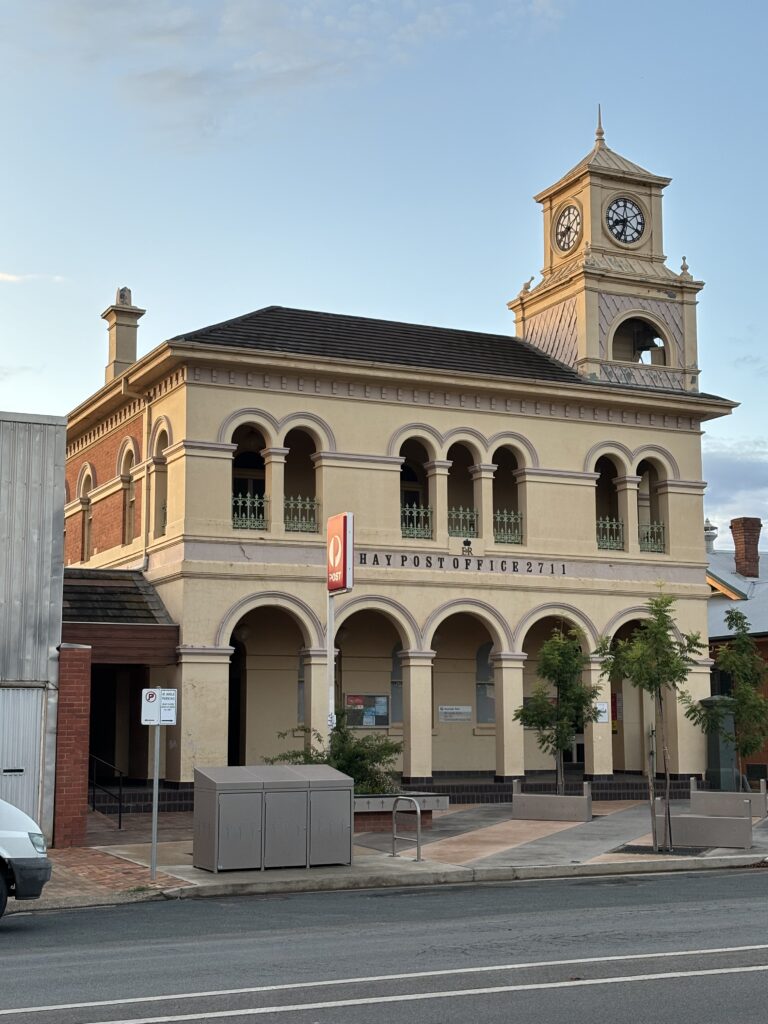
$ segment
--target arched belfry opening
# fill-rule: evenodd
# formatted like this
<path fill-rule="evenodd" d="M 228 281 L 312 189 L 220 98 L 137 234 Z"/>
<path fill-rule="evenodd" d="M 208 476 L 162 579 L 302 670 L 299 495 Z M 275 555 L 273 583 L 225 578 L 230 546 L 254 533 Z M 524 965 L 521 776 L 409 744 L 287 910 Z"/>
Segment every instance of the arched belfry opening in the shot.
<path fill-rule="evenodd" d="M 637 363 L 658 366 L 667 366 L 666 349 L 666 341 L 656 325 L 646 319 L 638 317 L 632 317 L 620 322 L 613 335 L 611 357 L 614 361 Z"/>

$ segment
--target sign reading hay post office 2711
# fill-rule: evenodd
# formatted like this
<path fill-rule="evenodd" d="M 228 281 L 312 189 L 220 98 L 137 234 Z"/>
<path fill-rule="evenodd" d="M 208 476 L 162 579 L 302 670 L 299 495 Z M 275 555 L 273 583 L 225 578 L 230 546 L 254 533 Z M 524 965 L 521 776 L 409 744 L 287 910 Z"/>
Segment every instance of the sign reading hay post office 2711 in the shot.
<path fill-rule="evenodd" d="M 533 558 L 477 556 L 463 552 L 458 555 L 441 555 L 424 552 L 390 552 L 378 550 L 358 550 L 355 554 L 355 560 L 358 567 L 408 570 L 458 572 L 472 574 L 515 575 L 519 576 L 560 577 L 569 575 L 567 563 L 550 559 Z"/>

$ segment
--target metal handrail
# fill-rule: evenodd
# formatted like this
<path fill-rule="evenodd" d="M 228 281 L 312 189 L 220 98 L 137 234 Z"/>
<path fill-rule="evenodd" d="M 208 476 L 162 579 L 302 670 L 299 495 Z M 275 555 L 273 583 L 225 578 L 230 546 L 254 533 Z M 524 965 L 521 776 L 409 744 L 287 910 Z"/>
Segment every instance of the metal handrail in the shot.
<path fill-rule="evenodd" d="M 122 830 L 123 792 L 123 778 L 127 775 L 115 765 L 93 755 L 89 755 L 89 785 L 91 792 L 91 810 L 96 811 L 96 788 L 113 798 L 115 797 L 114 791 L 96 782 L 96 771 L 95 766 L 97 762 L 111 769 L 117 774 L 118 786 L 118 792 L 117 796 L 118 804 L 118 830 Z"/>
<path fill-rule="evenodd" d="M 421 861 L 421 809 L 417 799 L 410 796 L 399 796 L 394 799 L 392 810 L 392 857 L 397 857 L 396 846 L 396 841 L 399 840 L 411 843 L 415 843 L 417 847 L 416 861 Z M 399 802 L 408 802 L 414 805 L 416 812 L 416 839 L 397 834 L 396 829 L 396 816 Z"/>

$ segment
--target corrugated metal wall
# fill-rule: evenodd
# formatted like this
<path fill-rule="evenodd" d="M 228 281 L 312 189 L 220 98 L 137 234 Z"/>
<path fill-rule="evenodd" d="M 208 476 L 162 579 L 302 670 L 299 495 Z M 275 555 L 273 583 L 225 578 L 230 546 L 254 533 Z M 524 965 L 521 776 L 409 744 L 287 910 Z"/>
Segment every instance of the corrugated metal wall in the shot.
<path fill-rule="evenodd" d="M 0 798 L 15 805 L 37 820 L 40 808 L 39 799 L 45 689 L 41 687 L 0 687 Z"/>
<path fill-rule="evenodd" d="M 62 419 L 0 413 L 0 685 L 5 681 L 45 681 L 51 679 L 51 660 L 55 662 L 61 633 L 63 562 L 65 425 Z"/>

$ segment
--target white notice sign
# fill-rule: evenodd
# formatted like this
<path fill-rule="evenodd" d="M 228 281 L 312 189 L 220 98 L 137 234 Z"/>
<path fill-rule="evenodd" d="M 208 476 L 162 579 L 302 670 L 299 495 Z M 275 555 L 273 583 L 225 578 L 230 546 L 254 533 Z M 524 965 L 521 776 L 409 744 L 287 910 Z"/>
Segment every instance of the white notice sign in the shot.
<path fill-rule="evenodd" d="M 443 722 L 458 721 L 472 721 L 472 706 L 468 705 L 464 706 L 456 705 L 439 705 L 438 710 L 438 719 Z"/>
<path fill-rule="evenodd" d="M 161 691 L 158 689 L 142 689 L 141 720 L 141 725 L 157 725 L 161 724 Z"/>
<path fill-rule="evenodd" d="M 168 689 L 164 688 L 160 691 L 161 695 L 161 710 L 160 725 L 177 725 L 177 689 Z"/>
<path fill-rule="evenodd" d="M 609 707 L 608 702 L 596 702 L 596 706 L 598 711 L 598 716 L 596 720 L 598 724 L 610 722 L 609 713 Z"/>

